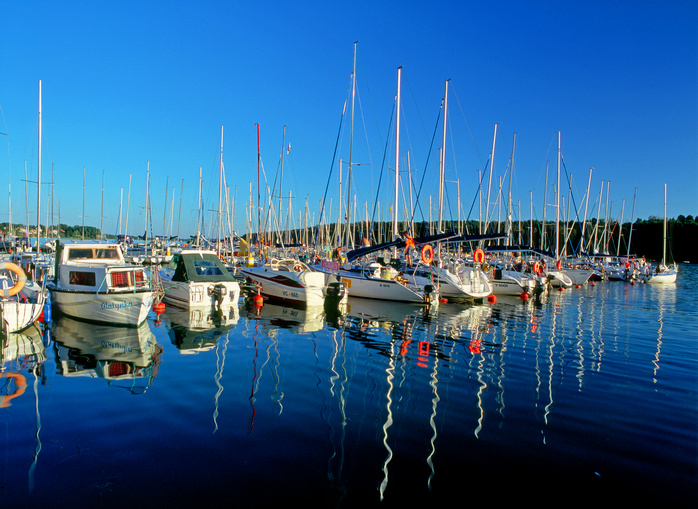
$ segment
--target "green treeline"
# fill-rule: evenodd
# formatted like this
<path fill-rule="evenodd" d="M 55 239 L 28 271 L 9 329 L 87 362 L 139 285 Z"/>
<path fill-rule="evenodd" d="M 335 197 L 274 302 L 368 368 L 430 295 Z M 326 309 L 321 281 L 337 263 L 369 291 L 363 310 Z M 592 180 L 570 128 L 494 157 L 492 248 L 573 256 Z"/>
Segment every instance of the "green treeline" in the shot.
<path fill-rule="evenodd" d="M 621 225 L 616 222 L 609 222 L 607 226 L 604 221 L 589 220 L 584 227 L 584 244 L 582 244 L 582 223 L 561 223 L 559 230 L 559 251 L 562 255 L 571 256 L 597 252 L 611 254 L 644 256 L 651 261 L 661 260 L 663 247 L 663 219 L 652 216 L 646 220 L 639 219 L 633 223 L 628 222 Z M 667 261 L 686 261 L 698 263 L 698 224 L 693 217 L 680 215 L 677 219 L 667 220 Z M 542 221 L 512 222 L 511 243 L 525 245 L 555 253 L 556 226 L 554 222 L 546 222 L 544 229 Z M 371 244 L 386 242 L 392 237 L 392 222 L 373 223 L 369 237 L 365 223 L 358 223 L 349 225 L 357 248 L 362 238 L 368 238 Z M 318 245 L 337 246 L 339 236 L 336 225 L 324 225 L 318 235 Z M 307 231 L 300 229 L 293 230 L 290 235 L 290 244 L 314 243 L 318 229 L 314 227 Z M 410 235 L 415 238 L 424 237 L 436 234 L 436 225 L 425 222 L 416 223 Z M 460 223 L 460 232 L 467 235 L 481 234 L 479 222 L 472 220 Z M 505 233 L 506 224 L 495 222 L 488 224 L 487 233 Z M 447 231 L 459 231 L 456 222 L 447 222 L 443 228 Z M 399 225 L 399 233 L 410 232 L 408 225 L 401 221 Z M 278 243 L 274 236 L 266 234 L 265 243 Z M 488 241 L 486 245 L 504 244 L 499 241 Z M 252 243 L 257 243 L 256 234 L 252 234 Z M 281 236 L 289 243 L 287 235 Z"/>
<path fill-rule="evenodd" d="M 70 226 L 65 224 L 61 224 L 57 227 L 53 226 L 48 229 L 41 225 L 41 238 L 52 238 L 56 237 L 78 239 L 83 237 L 83 225 Z M 13 224 L 12 232 L 9 231 L 9 222 L 0 223 L 0 231 L 4 236 L 25 237 L 25 228 L 24 224 Z M 84 226 L 84 239 L 97 239 L 100 233 L 99 228 L 88 226 Z M 29 237 L 36 238 L 36 225 L 29 225 Z"/>

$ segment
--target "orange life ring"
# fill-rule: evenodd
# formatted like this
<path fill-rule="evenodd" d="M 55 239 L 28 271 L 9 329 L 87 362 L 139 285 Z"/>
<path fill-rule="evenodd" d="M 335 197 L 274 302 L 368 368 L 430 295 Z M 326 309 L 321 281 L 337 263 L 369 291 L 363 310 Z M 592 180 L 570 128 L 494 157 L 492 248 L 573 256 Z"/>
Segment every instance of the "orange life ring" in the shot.
<path fill-rule="evenodd" d="M 0 373 L 0 378 L 5 377 L 11 378 L 15 380 L 15 384 L 16 386 L 15 391 L 11 394 L 4 396 L 1 405 L 0 403 L 0 408 L 4 408 L 10 406 L 10 400 L 22 395 L 25 391 L 27 386 L 26 378 L 22 375 L 18 373 Z"/>
<path fill-rule="evenodd" d="M 536 273 L 540 272 L 540 266 L 538 261 L 537 260 L 534 264 L 533 268 Z"/>
<path fill-rule="evenodd" d="M 421 257 L 422 261 L 426 264 L 430 264 L 433 260 L 434 254 L 433 248 L 428 244 L 427 244 L 422 248 L 421 253 Z"/>
<path fill-rule="evenodd" d="M 473 255 L 473 258 L 475 262 L 480 263 L 484 262 L 485 257 L 484 252 L 483 250 L 478 248 L 479 249 L 476 249 Z"/>
<path fill-rule="evenodd" d="M 10 262 L 0 262 L 0 270 L 9 270 L 15 273 L 18 277 L 18 279 L 14 286 L 8 290 L 4 289 L 0 289 L 0 297 L 4 298 L 13 296 L 20 292 L 25 285 L 27 278 L 22 268 L 15 264 Z"/>
<path fill-rule="evenodd" d="M 559 259 L 556 263 L 556 267 L 557 269 L 561 269 L 562 268 L 562 264 L 560 260 Z"/>

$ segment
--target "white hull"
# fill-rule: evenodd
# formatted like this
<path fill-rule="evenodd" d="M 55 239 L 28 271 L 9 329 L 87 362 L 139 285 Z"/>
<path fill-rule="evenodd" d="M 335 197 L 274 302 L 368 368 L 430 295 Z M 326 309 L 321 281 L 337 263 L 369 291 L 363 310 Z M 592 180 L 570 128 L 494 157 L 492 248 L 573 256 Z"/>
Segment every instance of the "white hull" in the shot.
<path fill-rule="evenodd" d="M 423 288 L 427 285 L 434 285 L 437 289 L 439 296 L 451 300 L 466 301 L 481 300 L 492 294 L 492 286 L 486 275 L 480 269 L 462 265 L 457 267 L 458 275 L 444 268 L 434 267 L 426 269 L 422 268 L 414 274 L 404 274 L 408 281 L 417 286 Z"/>
<path fill-rule="evenodd" d="M 552 270 L 547 272 L 548 277 L 552 276 L 550 283 L 553 288 L 567 288 L 572 287 L 573 283 L 570 277 L 560 270 Z"/>
<path fill-rule="evenodd" d="M 671 284 L 676 282 L 677 276 L 677 271 L 673 270 L 669 270 L 664 272 L 658 273 L 653 273 L 639 276 L 640 281 L 652 284 Z"/>
<path fill-rule="evenodd" d="M 84 292 L 58 289 L 51 287 L 52 302 L 59 312 L 69 317 L 87 321 L 118 325 L 137 326 L 145 321 L 153 303 L 154 296 L 151 290 L 123 293 L 106 293 Z"/>
<path fill-rule="evenodd" d="M 267 299 L 284 302 L 294 305 L 306 306 L 311 307 L 324 305 L 325 274 L 308 270 L 294 272 L 275 270 L 267 265 L 261 267 L 243 268 L 240 272 L 251 280 L 253 284 L 261 287 L 260 294 Z"/>
<path fill-rule="evenodd" d="M 574 285 L 582 285 L 586 283 L 595 272 L 593 269 L 570 268 L 572 269 L 563 269 L 564 274 L 568 276 Z"/>
<path fill-rule="evenodd" d="M 519 296 L 523 293 L 531 294 L 535 288 L 535 281 L 532 279 L 522 275 L 522 277 L 520 278 L 503 273 L 500 279 L 492 279 L 493 294 L 498 295 L 506 295 Z"/>
<path fill-rule="evenodd" d="M 340 270 L 336 275 L 341 281 L 347 290 L 350 297 L 356 297 L 385 300 L 414 303 L 425 303 L 426 296 L 423 291 L 417 288 L 413 289 L 396 281 L 367 275 L 365 276 L 360 273 L 349 271 Z M 438 302 L 434 291 L 429 298 L 432 304 Z"/>
<path fill-rule="evenodd" d="M 20 294 L 0 300 L 0 316 L 2 320 L 1 327 L 1 331 L 9 333 L 19 333 L 33 325 L 40 317 L 44 309 L 46 297 L 46 293 L 42 288 L 31 281 L 27 281 Z M 8 289 L 4 287 L 12 284 L 7 282 L 7 278 L 2 277 L 0 281 L 3 290 Z"/>
<path fill-rule="evenodd" d="M 239 300 L 240 292 L 240 285 L 236 282 L 203 283 L 197 282 L 178 282 L 172 281 L 172 271 L 163 268 L 160 272 L 160 276 L 164 290 L 164 296 L 163 301 L 167 303 L 171 303 L 177 306 L 187 308 L 191 307 L 212 306 L 216 305 L 216 296 L 210 289 L 216 285 L 220 288 L 225 287 L 225 291 L 222 294 L 222 301 L 218 304 L 222 307 L 237 305 Z"/>

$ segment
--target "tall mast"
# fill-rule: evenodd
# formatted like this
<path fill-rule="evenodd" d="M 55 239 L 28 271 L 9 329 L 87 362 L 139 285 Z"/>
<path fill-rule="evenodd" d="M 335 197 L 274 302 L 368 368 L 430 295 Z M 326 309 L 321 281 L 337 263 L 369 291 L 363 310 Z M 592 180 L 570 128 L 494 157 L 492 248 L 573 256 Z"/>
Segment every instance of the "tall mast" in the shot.
<path fill-rule="evenodd" d="M 282 220 L 282 194 L 283 172 L 284 151 L 285 143 L 285 135 L 286 125 L 283 126 L 282 139 L 281 155 L 280 168 L 280 174 L 279 197 L 279 212 L 278 225 L 279 235 L 280 235 Z"/>
<path fill-rule="evenodd" d="M 667 191 L 667 185 L 665 182 L 664 187 L 664 209 L 663 232 L 663 247 L 662 264 L 666 266 L 666 252 L 667 230 L 667 215 L 666 211 Z"/>
<path fill-rule="evenodd" d="M 257 131 L 257 145 L 258 179 L 257 194 L 258 222 L 258 231 L 257 235 L 258 247 L 258 255 L 262 255 L 261 245 L 262 240 L 261 237 L 262 233 L 261 224 L 261 205 L 260 176 L 261 156 L 260 152 L 259 129 L 259 123 L 256 123 Z"/>
<path fill-rule="evenodd" d="M 396 141 L 395 164 L 395 177 L 394 192 L 393 215 L 393 225 L 392 229 L 393 239 L 397 238 L 398 234 L 398 203 L 399 181 L 399 151 L 400 129 L 400 118 L 401 96 L 401 75 L 402 65 L 397 70 L 397 83 L 396 106 Z"/>
<path fill-rule="evenodd" d="M 444 192 L 445 170 L 446 143 L 447 127 L 447 116 L 448 94 L 448 86 L 449 80 L 445 80 L 445 85 L 443 107 L 443 118 L 442 141 L 442 145 L 440 158 L 439 179 L 439 203 L 438 226 L 438 233 L 443 233 L 443 212 Z"/>
<path fill-rule="evenodd" d="M 124 241 L 126 241 L 128 224 L 129 211 L 130 203 L 130 199 L 131 185 L 132 175 L 130 172 L 129 177 L 129 186 L 128 188 L 127 199 L 126 216 L 124 230 Z"/>
<path fill-rule="evenodd" d="M 581 251 L 583 252 L 586 250 L 588 253 L 588 246 L 586 246 L 585 235 L 585 231 L 587 219 L 588 203 L 589 203 L 591 182 L 593 167 L 589 171 L 589 177 L 588 184 L 586 192 L 586 197 L 584 217 L 581 230 Z"/>
<path fill-rule="evenodd" d="M 557 261 L 559 258 L 559 236 L 560 202 L 560 183 L 561 149 L 561 134 L 558 130 L 558 140 L 557 163 L 557 188 L 555 205 L 556 211 L 556 226 L 555 233 L 556 231 L 555 248 L 555 257 Z"/>
<path fill-rule="evenodd" d="M 200 245 L 201 225 L 202 191 L 202 169 L 200 166 L 199 178 L 198 201 L 197 224 L 196 241 L 196 245 L 197 249 Z"/>
<path fill-rule="evenodd" d="M 220 158 L 219 175 L 219 194 L 217 216 L 218 214 L 217 235 L 217 254 L 220 258 L 220 250 L 221 228 L 221 210 L 222 194 L 223 162 L 223 126 L 221 126 Z"/>
<path fill-rule="evenodd" d="M 506 245 L 510 245 L 509 244 L 511 240 L 512 228 L 512 211 L 513 205 L 512 201 L 511 186 L 514 169 L 514 162 L 515 146 L 517 133 L 513 133 L 513 137 L 511 159 L 508 187 L 507 212 Z"/>
<path fill-rule="evenodd" d="M 178 219 L 177 238 L 179 242 L 180 238 L 179 240 L 180 233 L 181 219 L 182 201 L 184 184 L 184 179 L 182 179 L 182 182 L 180 196 L 180 200 L 178 214 Z"/>
<path fill-rule="evenodd" d="M 495 154 L 496 137 L 498 124 L 495 124 L 494 128 L 494 132 L 492 146 L 492 150 L 490 160 L 490 168 L 488 182 L 487 194 L 486 198 L 485 219 L 485 229 L 483 233 L 486 233 L 489 227 L 489 215 L 491 184 L 493 173 L 494 158 Z"/>
<path fill-rule="evenodd" d="M 103 169 L 102 177 L 101 198 L 101 202 L 100 223 L 100 236 L 103 240 L 103 216 L 104 194 L 104 180 L 105 170 Z"/>
<path fill-rule="evenodd" d="M 637 191 L 637 186 L 635 189 L 633 200 L 633 204 L 631 214 L 630 228 L 628 240 L 627 251 L 627 255 L 629 258 L 630 254 L 630 248 L 632 236 L 634 218 L 634 214 L 635 202 Z"/>
<path fill-rule="evenodd" d="M 353 139 L 354 121 L 355 99 L 356 65 L 356 50 L 358 42 L 357 40 L 354 44 L 352 79 L 351 106 L 350 131 L 349 162 L 347 176 L 347 206 L 346 211 L 347 219 L 345 233 L 345 244 L 348 245 L 349 237 L 349 228 L 351 213 L 351 177 L 353 157 Z M 340 210 L 341 208 L 341 200 L 342 198 L 340 194 Z"/>
<path fill-rule="evenodd" d="M 42 95 L 41 80 L 39 80 L 38 89 L 38 164 L 38 171 L 37 194 L 37 239 L 36 252 L 39 253 L 40 242 L 40 215 L 41 193 L 41 186 L 42 136 Z"/>

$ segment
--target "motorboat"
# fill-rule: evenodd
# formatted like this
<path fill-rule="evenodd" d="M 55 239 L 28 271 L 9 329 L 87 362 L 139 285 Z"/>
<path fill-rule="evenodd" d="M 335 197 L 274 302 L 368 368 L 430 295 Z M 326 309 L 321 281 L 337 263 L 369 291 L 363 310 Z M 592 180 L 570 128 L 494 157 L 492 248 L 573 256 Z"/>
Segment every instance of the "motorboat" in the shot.
<path fill-rule="evenodd" d="M 60 240 L 57 244 L 55 278 L 47 284 L 52 301 L 59 313 L 79 320 L 125 326 L 137 326 L 145 322 L 154 300 L 154 296 L 150 274 L 144 267 L 126 264 L 120 245 L 116 242 Z"/>
<path fill-rule="evenodd" d="M 164 294 L 163 301 L 182 308 L 201 307 L 214 307 L 220 309 L 226 309 L 232 307 L 237 307 L 240 295 L 240 284 L 228 270 L 213 250 L 195 249 L 184 249 L 173 255 L 171 260 L 167 265 L 160 268 L 158 272 Z"/>
<path fill-rule="evenodd" d="M 324 306 L 326 296 L 339 300 L 345 298 L 346 293 L 343 286 L 337 282 L 331 286 L 326 281 L 326 274 L 312 269 L 305 263 L 295 258 L 272 258 L 262 265 L 241 268 L 240 273 L 246 277 L 251 283 L 257 287 L 261 296 L 266 299 L 295 306 L 307 307 Z"/>
<path fill-rule="evenodd" d="M 441 266 L 437 264 L 428 265 L 420 263 L 413 267 L 405 268 L 405 278 L 414 284 L 425 288 L 430 284 L 436 288 L 440 297 L 453 301 L 481 301 L 493 293 L 493 286 L 485 273 L 480 268 L 464 263 L 461 259 L 452 261 L 446 266 Z"/>

